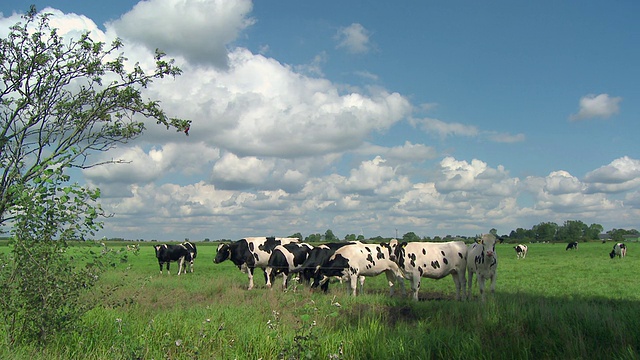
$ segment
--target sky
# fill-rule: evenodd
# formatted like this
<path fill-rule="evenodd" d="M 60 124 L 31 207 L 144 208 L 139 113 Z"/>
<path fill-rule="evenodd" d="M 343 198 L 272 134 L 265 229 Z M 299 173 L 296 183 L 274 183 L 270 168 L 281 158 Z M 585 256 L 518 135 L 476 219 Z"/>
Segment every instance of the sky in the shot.
<path fill-rule="evenodd" d="M 501 234 L 547 222 L 581 221 L 608 229 L 640 229 L 640 26 L 638 1 L 424 1 L 224 1 L 220 0 L 76 1 L 8 1 L 0 3 L 0 35 L 4 37 L 32 2 L 41 11 L 52 13 L 53 24 L 69 39 L 89 30 L 93 39 L 109 42 L 117 37 L 123 39 L 128 60 L 152 68 L 154 48 L 162 49 L 183 71 L 182 76 L 155 81 L 143 94 L 159 101 L 170 116 L 193 120 L 189 136 L 160 127 L 150 120 L 142 137 L 104 153 L 91 154 L 91 160 L 123 159 L 131 162 L 73 172 L 73 180 L 102 190 L 102 206 L 110 215 L 97 237 L 155 240 L 239 239 L 244 237 L 323 234 L 329 229 L 340 239 L 349 234 L 390 237 L 412 232 L 422 237 L 453 235 L 474 236 L 494 228 Z"/>

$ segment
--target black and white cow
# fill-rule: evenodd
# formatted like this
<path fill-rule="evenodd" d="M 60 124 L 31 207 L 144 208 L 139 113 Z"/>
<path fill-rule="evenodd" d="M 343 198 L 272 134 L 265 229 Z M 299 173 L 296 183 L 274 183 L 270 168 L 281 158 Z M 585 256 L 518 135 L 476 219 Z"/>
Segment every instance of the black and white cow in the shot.
<path fill-rule="evenodd" d="M 623 243 L 616 243 L 613 248 L 613 249 L 610 254 L 609 254 L 612 259 L 616 257 L 617 255 L 620 259 L 621 258 L 626 256 L 627 246 Z"/>
<path fill-rule="evenodd" d="M 359 243 L 361 242 L 336 242 L 332 243 L 327 243 L 316 246 L 310 251 L 308 256 L 304 263 L 298 268 L 292 271 L 295 273 L 300 273 L 302 282 L 309 285 L 322 265 L 328 261 L 330 257 L 334 254 L 336 250 L 350 244 Z M 328 292 L 329 281 L 327 281 L 320 285 L 321 289 L 325 292 Z M 359 281 L 360 283 L 360 290 L 362 291 L 365 279 L 364 277 L 360 277 Z M 342 282 L 342 278 L 336 278 L 341 282 Z"/>
<path fill-rule="evenodd" d="M 477 282 L 482 300 L 485 300 L 485 282 L 487 279 L 491 281 L 491 293 L 495 293 L 496 277 L 498 264 L 497 255 L 495 251 L 495 247 L 497 240 L 495 236 L 491 234 L 484 234 L 481 238 L 479 242 L 469 245 L 468 250 L 467 272 L 468 274 L 468 287 L 467 296 L 471 299 L 473 274 L 477 274 Z"/>
<path fill-rule="evenodd" d="M 578 250 L 578 242 L 571 242 L 567 244 L 567 246 L 565 250 Z"/>
<path fill-rule="evenodd" d="M 440 243 L 430 242 L 404 242 L 399 244 L 392 240 L 390 244 L 396 261 L 405 278 L 411 282 L 411 288 L 413 292 L 413 299 L 417 301 L 422 277 L 434 279 L 440 279 L 450 275 L 452 276 L 456 287 L 456 298 L 459 300 L 464 297 L 466 281 L 467 253 L 468 249 L 464 242 L 460 241 L 456 241 Z"/>
<path fill-rule="evenodd" d="M 528 247 L 526 245 L 522 244 L 518 244 L 518 245 L 514 247 L 515 251 L 516 251 L 517 259 L 523 258 L 523 260 L 526 256 L 528 251 Z"/>
<path fill-rule="evenodd" d="M 390 292 L 392 296 L 394 292 L 395 284 L 399 282 L 404 294 L 404 285 L 402 275 L 398 266 L 392 259 L 391 249 L 388 244 L 372 244 L 354 243 L 342 247 L 336 250 L 332 256 L 317 269 L 312 287 L 320 286 L 327 282 L 333 277 L 345 278 L 349 283 L 353 297 L 356 296 L 356 291 L 358 280 L 363 276 L 376 276 L 384 272 L 389 282 Z"/>
<path fill-rule="evenodd" d="M 185 246 L 190 254 L 190 260 L 188 261 L 189 265 L 189 270 L 192 274 L 194 271 L 194 261 L 197 256 L 197 249 L 195 244 L 188 241 L 184 241 L 181 245 Z M 187 273 L 187 261 L 186 261 L 182 264 L 184 265 L 183 272 Z"/>
<path fill-rule="evenodd" d="M 163 265 L 166 264 L 167 273 L 170 274 L 170 262 L 178 262 L 178 275 L 180 275 L 182 271 L 185 261 L 191 261 L 191 255 L 188 250 L 185 246 L 181 244 L 173 245 L 164 244 L 154 246 L 156 255 L 159 265 L 161 275 L 163 272 Z"/>
<path fill-rule="evenodd" d="M 268 264 L 265 270 L 266 276 L 266 286 L 271 289 L 274 278 L 283 273 L 283 289 L 287 288 L 288 281 L 295 270 L 299 269 L 306 260 L 310 252 L 314 247 L 306 243 L 290 243 L 288 244 L 276 246 L 272 252 L 268 261 Z"/>
<path fill-rule="evenodd" d="M 276 246 L 300 241 L 298 238 L 253 237 L 249 237 L 227 244 L 220 244 L 217 249 L 217 253 L 214 259 L 214 263 L 218 264 L 228 259 L 232 261 L 240 270 L 247 273 L 249 280 L 249 290 L 253 289 L 254 285 L 253 276 L 255 267 L 261 268 L 264 271 L 268 264 L 268 261 L 273 250 Z M 265 272 L 265 283 L 267 281 Z"/>

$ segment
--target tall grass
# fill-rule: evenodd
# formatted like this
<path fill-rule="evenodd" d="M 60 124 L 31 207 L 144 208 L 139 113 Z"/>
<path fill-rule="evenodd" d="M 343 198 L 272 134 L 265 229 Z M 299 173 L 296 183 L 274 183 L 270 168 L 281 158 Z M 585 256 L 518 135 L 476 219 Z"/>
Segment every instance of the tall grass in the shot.
<path fill-rule="evenodd" d="M 74 332 L 58 335 L 53 343 L 45 349 L 24 346 L 17 348 L 0 343 L 0 359 L 373 359 L 435 359 L 446 358 L 469 359 L 639 359 L 640 348 L 640 285 L 635 279 L 635 271 L 640 268 L 640 246 L 629 245 L 629 255 L 622 260 L 609 258 L 610 244 L 582 243 L 578 251 L 565 251 L 562 245 L 530 244 L 528 258 L 517 260 L 512 245 L 498 245 L 499 266 L 496 294 L 481 303 L 475 284 L 472 300 L 456 302 L 452 279 L 423 280 L 418 303 L 399 295 L 389 297 L 385 277 L 367 278 L 364 295 L 353 298 L 341 285 L 333 284 L 329 294 L 311 292 L 301 284 L 282 292 L 277 285 L 271 290 L 265 289 L 261 271 L 256 271 L 256 289 L 247 292 L 247 277 L 229 262 L 212 264 L 216 246 L 199 244 L 195 272 L 182 275 L 161 275 L 150 244 L 141 248 L 139 256 L 129 256 L 129 263 L 117 264 L 83 300 L 96 305 Z M 81 253 L 89 248 L 69 249 Z"/>

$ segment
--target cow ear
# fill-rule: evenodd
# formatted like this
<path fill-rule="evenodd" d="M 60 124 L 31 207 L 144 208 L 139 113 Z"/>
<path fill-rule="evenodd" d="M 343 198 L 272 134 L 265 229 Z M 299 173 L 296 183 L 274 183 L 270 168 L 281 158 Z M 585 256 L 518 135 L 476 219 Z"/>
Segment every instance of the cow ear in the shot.
<path fill-rule="evenodd" d="M 402 248 L 406 247 L 408 243 L 407 242 L 403 242 L 401 245 Z"/>

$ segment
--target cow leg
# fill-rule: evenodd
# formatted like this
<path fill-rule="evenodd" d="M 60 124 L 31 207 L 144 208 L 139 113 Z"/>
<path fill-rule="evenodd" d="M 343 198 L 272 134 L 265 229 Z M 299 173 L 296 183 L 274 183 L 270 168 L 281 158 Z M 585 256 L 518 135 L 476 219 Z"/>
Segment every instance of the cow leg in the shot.
<path fill-rule="evenodd" d="M 362 294 L 365 281 L 365 276 L 360 276 L 358 277 L 359 283 L 359 290 Z"/>
<path fill-rule="evenodd" d="M 490 289 L 492 296 L 495 292 L 496 280 L 497 274 L 494 272 L 491 276 L 491 287 Z"/>
<path fill-rule="evenodd" d="M 167 274 L 171 275 L 170 274 L 170 263 L 168 260 L 166 263 Z"/>
<path fill-rule="evenodd" d="M 284 271 L 286 272 L 283 272 L 283 290 L 286 290 L 288 285 L 288 282 L 290 274 L 289 275 L 288 271 Z"/>
<path fill-rule="evenodd" d="M 182 273 L 182 272 L 184 265 L 184 257 L 180 257 L 178 260 L 178 269 L 179 267 L 178 276 Z"/>
<path fill-rule="evenodd" d="M 472 287 L 473 277 L 473 273 L 472 271 L 468 271 L 468 278 L 467 282 L 468 286 L 467 287 L 467 298 L 471 299 L 472 295 Z"/>
<path fill-rule="evenodd" d="M 253 267 L 249 267 L 247 272 L 249 281 L 249 285 L 248 290 L 252 290 L 254 286 L 254 281 L 253 277 L 254 273 L 254 269 Z M 266 273 L 265 274 L 266 276 Z"/>
<path fill-rule="evenodd" d="M 271 279 L 275 277 L 273 268 L 269 267 L 268 266 L 265 270 L 265 274 L 266 284 L 267 288 L 271 289 L 272 285 Z"/>
<path fill-rule="evenodd" d="M 461 289 L 464 294 L 465 279 L 464 278 L 464 272 L 462 272 L 462 279 L 459 272 L 452 274 L 453 279 L 456 289 L 456 300 L 460 300 L 461 298 Z"/>
<path fill-rule="evenodd" d="M 161 276 L 163 273 L 163 262 L 159 262 L 160 272 Z"/>
<path fill-rule="evenodd" d="M 477 282 L 482 302 L 483 301 L 485 300 L 485 292 L 484 294 L 485 286 L 485 278 L 479 274 L 477 276 Z"/>
<path fill-rule="evenodd" d="M 353 296 L 356 296 L 356 292 L 357 286 L 358 277 L 356 274 L 353 274 L 349 275 L 349 283 L 352 293 Z"/>

